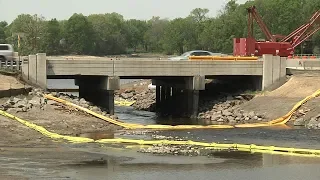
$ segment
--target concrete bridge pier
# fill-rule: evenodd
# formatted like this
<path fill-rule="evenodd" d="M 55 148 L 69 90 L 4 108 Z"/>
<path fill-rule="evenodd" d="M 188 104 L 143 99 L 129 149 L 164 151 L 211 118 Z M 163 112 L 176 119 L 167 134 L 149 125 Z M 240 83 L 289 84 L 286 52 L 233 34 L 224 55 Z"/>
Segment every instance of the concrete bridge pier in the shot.
<path fill-rule="evenodd" d="M 192 118 L 196 118 L 198 113 L 199 99 L 199 90 L 205 90 L 205 76 L 195 76 L 193 77 L 185 77 L 173 79 L 153 79 L 153 84 L 157 85 L 156 90 L 156 108 L 158 113 L 162 114 L 179 115 L 179 116 L 183 115 L 187 115 L 187 116 Z"/>
<path fill-rule="evenodd" d="M 114 90 L 118 90 L 120 87 L 120 79 L 119 77 L 97 76 L 78 76 L 75 80 L 75 84 L 80 87 L 79 88 L 79 97 L 91 102 L 106 109 L 107 111 L 110 115 L 114 115 Z"/>

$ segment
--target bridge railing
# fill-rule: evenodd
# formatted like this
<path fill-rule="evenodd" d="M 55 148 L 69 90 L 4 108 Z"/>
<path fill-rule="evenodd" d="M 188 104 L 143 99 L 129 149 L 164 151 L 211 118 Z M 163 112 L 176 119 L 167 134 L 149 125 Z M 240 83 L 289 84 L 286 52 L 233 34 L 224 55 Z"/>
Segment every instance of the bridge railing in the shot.
<path fill-rule="evenodd" d="M 0 69 L 2 69 L 12 71 L 20 71 L 21 69 L 21 65 L 23 60 L 21 56 L 18 55 L 18 53 L 15 53 L 13 59 L 11 60 L 4 59 L 0 60 Z"/>

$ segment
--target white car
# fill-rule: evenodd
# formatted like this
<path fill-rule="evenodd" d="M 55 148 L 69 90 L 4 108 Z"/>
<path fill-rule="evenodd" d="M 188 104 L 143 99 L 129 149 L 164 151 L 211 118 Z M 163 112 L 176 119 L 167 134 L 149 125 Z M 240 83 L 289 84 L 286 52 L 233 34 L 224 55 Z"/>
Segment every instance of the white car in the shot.
<path fill-rule="evenodd" d="M 0 44 L 0 62 L 3 63 L 5 62 L 5 60 L 9 61 L 13 60 L 14 54 L 14 50 L 12 46 L 13 45 L 7 44 Z"/>
<path fill-rule="evenodd" d="M 170 60 L 188 60 L 189 58 L 189 56 L 221 56 L 224 54 L 220 53 L 213 53 L 209 51 L 199 50 L 192 50 L 194 51 L 190 51 L 186 52 L 183 54 L 179 56 L 175 57 L 167 58 Z"/>

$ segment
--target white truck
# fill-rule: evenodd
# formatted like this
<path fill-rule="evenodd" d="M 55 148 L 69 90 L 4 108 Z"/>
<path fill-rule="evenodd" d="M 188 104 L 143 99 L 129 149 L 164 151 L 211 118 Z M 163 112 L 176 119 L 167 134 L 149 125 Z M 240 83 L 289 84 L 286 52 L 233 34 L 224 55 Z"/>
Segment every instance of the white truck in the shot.
<path fill-rule="evenodd" d="M 4 65 L 5 63 L 5 61 L 11 62 L 10 61 L 15 59 L 13 59 L 14 57 L 14 50 L 12 45 L 8 44 L 0 44 L 0 61 L 1 65 Z"/>

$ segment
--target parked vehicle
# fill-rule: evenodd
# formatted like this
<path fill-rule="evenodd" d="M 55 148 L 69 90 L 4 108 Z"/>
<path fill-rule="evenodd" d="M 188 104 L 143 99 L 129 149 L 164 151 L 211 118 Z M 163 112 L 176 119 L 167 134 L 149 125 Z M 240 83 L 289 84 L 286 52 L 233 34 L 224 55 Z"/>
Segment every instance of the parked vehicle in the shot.
<path fill-rule="evenodd" d="M 199 50 L 192 50 L 194 51 L 190 51 L 186 52 L 179 56 L 168 58 L 170 60 L 188 60 L 189 58 L 189 56 L 221 56 L 224 54 L 220 53 L 214 53 L 209 51 Z"/>
<path fill-rule="evenodd" d="M 0 44 L 0 61 L 1 63 L 5 63 L 6 60 L 9 61 L 13 60 L 14 54 L 14 50 L 12 46 L 13 45 L 7 44 Z"/>

